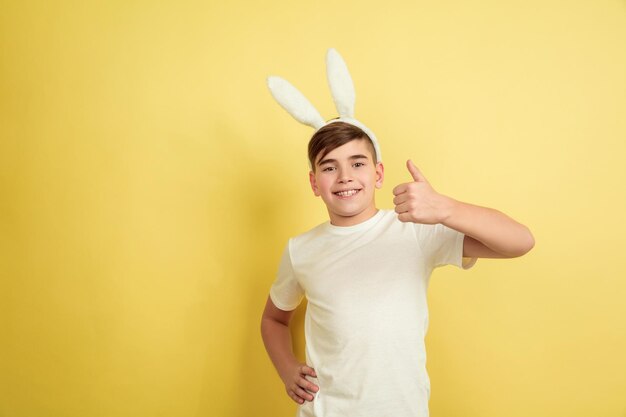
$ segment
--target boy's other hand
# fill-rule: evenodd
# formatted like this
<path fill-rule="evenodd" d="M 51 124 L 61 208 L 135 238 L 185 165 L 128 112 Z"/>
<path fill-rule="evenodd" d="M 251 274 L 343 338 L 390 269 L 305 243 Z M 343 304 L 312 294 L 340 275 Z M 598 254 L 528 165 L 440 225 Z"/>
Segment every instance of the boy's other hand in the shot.
<path fill-rule="evenodd" d="M 317 378 L 315 370 L 305 364 L 297 362 L 292 366 L 282 378 L 288 395 L 298 404 L 303 404 L 304 400 L 313 401 L 314 395 L 310 394 L 309 391 L 315 393 L 319 390 L 319 387 L 308 380 L 304 377 L 307 375 Z"/>
<path fill-rule="evenodd" d="M 435 191 L 423 175 L 410 159 L 407 162 L 407 167 L 413 179 L 412 182 L 404 183 L 397 186 L 393 189 L 395 210 L 400 221 L 429 224 L 442 223 L 449 214 L 449 208 L 451 204 L 451 199 Z"/>

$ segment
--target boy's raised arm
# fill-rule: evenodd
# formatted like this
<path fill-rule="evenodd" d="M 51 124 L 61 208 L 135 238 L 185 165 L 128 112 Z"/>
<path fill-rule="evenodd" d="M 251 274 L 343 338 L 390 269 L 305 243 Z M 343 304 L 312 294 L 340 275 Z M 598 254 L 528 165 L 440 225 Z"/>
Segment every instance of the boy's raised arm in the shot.
<path fill-rule="evenodd" d="M 411 160 L 407 160 L 407 167 L 413 178 L 413 182 L 401 184 L 395 187 L 393 191 L 395 196 L 394 201 L 399 221 L 432 224 L 441 223 L 466 235 L 463 257 L 516 257 L 521 256 L 531 250 L 534 245 L 534 237 L 527 227 L 497 210 L 461 202 L 436 192 Z"/>
<path fill-rule="evenodd" d="M 448 216 L 441 222 L 446 226 L 464 233 L 466 237 L 464 244 L 464 257 L 484 257 L 485 249 L 494 251 L 507 258 L 522 256 L 534 247 L 534 238 L 528 228 L 499 211 L 491 208 L 478 206 L 458 201 L 450 198 Z M 474 239 L 468 241 L 468 236 Z"/>

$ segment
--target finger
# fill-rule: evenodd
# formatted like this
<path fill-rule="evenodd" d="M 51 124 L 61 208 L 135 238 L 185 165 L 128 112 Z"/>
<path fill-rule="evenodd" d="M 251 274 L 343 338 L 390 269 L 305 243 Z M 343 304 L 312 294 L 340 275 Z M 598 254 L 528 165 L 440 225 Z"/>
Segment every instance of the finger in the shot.
<path fill-rule="evenodd" d="M 300 370 L 300 372 L 301 374 L 310 375 L 314 377 L 317 377 L 315 370 L 309 366 L 303 365 Z"/>
<path fill-rule="evenodd" d="M 312 394 L 306 392 L 306 391 L 299 387 L 295 387 L 295 392 L 299 397 L 308 401 L 312 401 L 314 397 Z"/>
<path fill-rule="evenodd" d="M 410 159 L 408 160 L 407 161 L 407 167 L 413 178 L 415 182 L 427 182 L 426 179 L 419 170 L 413 163 Z"/>
<path fill-rule="evenodd" d="M 398 195 L 403 193 L 407 191 L 407 185 L 408 184 L 404 183 L 397 186 L 393 189 L 393 193 L 394 195 Z"/>
<path fill-rule="evenodd" d="M 309 391 L 313 392 L 317 392 L 319 389 L 319 387 L 311 382 L 304 378 L 301 378 L 299 382 L 298 383 L 299 386 L 308 390 Z"/>
<path fill-rule="evenodd" d="M 305 401 L 303 399 L 296 394 L 291 390 L 287 392 L 291 398 L 296 402 L 300 404 L 301 404 Z"/>
<path fill-rule="evenodd" d="M 405 202 L 405 203 L 400 204 L 395 206 L 395 212 L 399 214 L 403 213 L 407 213 L 410 209 L 410 208 L 409 204 Z"/>
<path fill-rule="evenodd" d="M 398 219 L 403 222 L 410 222 L 412 221 L 409 213 L 402 213 L 398 215 Z"/>
<path fill-rule="evenodd" d="M 409 197 L 408 193 L 404 193 L 394 197 L 393 202 L 394 206 L 395 205 L 401 204 L 405 202 L 409 199 Z"/>

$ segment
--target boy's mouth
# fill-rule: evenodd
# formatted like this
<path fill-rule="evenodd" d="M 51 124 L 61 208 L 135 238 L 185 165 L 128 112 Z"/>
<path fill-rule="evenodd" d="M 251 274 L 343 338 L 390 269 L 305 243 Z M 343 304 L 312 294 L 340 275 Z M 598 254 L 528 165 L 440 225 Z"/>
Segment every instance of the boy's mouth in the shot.
<path fill-rule="evenodd" d="M 352 196 L 357 194 L 362 189 L 351 189 L 347 190 L 344 190 L 332 193 L 339 197 L 346 198 L 352 197 Z"/>

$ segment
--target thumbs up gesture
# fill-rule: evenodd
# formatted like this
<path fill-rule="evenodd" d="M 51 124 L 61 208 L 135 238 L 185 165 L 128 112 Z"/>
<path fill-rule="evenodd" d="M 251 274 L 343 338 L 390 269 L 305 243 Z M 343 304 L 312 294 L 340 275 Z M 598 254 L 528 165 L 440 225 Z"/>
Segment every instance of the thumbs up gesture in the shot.
<path fill-rule="evenodd" d="M 395 210 L 400 221 L 407 222 L 430 224 L 440 223 L 447 217 L 448 198 L 436 192 L 423 175 L 410 159 L 407 162 L 407 167 L 413 179 L 412 182 L 404 183 L 397 186 L 393 189 Z"/>

